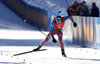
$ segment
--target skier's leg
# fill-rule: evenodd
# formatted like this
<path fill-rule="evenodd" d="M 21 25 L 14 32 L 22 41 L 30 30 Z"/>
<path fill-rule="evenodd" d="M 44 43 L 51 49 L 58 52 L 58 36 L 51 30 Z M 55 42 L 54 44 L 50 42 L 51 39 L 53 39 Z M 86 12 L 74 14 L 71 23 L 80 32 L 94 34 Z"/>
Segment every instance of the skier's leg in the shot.
<path fill-rule="evenodd" d="M 66 57 L 65 50 L 63 49 L 61 49 L 62 56 L 65 57 Z"/>
<path fill-rule="evenodd" d="M 64 46 L 62 40 L 63 35 L 61 31 L 59 31 L 57 35 L 58 35 L 59 40 L 61 49 L 61 52 L 64 57 L 66 57 L 65 51 L 64 50 Z"/>
<path fill-rule="evenodd" d="M 39 46 L 41 46 L 42 47 L 49 39 L 50 41 L 51 35 L 50 37 L 50 32 L 45 39 L 45 40 L 42 41 Z"/>
<path fill-rule="evenodd" d="M 41 48 L 47 41 L 51 39 L 51 33 L 53 36 L 57 33 L 56 32 L 54 29 L 52 33 L 51 32 L 47 35 L 46 39 L 41 42 L 40 44 Z"/>
<path fill-rule="evenodd" d="M 60 44 L 61 49 L 64 49 L 64 44 L 63 46 L 62 38 L 63 36 L 61 31 L 58 31 L 58 35 L 57 33 Z"/>
<path fill-rule="evenodd" d="M 39 46 L 35 49 L 32 50 L 35 51 L 36 51 L 40 49 L 50 38 L 50 33 L 49 33 L 46 38 L 46 39 L 41 42 Z"/>

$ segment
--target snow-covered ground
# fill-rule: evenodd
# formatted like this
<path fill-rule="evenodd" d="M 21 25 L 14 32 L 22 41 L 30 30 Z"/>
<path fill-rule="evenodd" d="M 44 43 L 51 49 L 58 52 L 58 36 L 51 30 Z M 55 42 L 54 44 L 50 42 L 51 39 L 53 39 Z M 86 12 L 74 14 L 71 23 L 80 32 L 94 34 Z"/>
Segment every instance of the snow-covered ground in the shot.
<path fill-rule="evenodd" d="M 21 19 L 14 13 L 5 6 L 0 2 L 0 64 L 100 64 L 100 50 L 89 48 L 82 48 L 81 46 L 72 44 L 69 44 L 67 40 L 66 41 L 66 36 L 64 36 L 64 40 L 63 41 L 65 45 L 65 51 L 67 56 L 73 59 L 70 59 L 62 57 L 60 48 L 59 43 L 58 41 L 56 44 L 52 43 L 51 39 L 50 41 L 46 43 L 44 47 L 41 48 L 43 49 L 47 49 L 46 51 L 36 52 L 31 53 L 23 55 L 18 56 L 14 56 L 12 55 L 18 53 L 22 52 L 29 51 L 37 47 L 41 41 L 45 38 L 45 36 L 36 30 L 31 26 L 23 22 L 23 20 Z M 46 32 L 42 31 L 47 34 L 49 33 L 47 32 Z"/>
<path fill-rule="evenodd" d="M 21 47 L 17 46 L 4 46 L 6 47 L 2 46 L 4 47 L 0 47 L 0 64 L 100 64 L 100 50 L 91 49 L 87 48 L 77 48 L 77 45 L 75 49 L 75 47 L 65 47 L 65 49 L 66 53 L 69 58 L 66 58 L 62 57 L 60 48 L 58 47 L 53 47 L 45 46 L 41 49 L 47 49 L 46 51 L 36 52 L 31 53 L 17 56 L 13 56 L 13 54 L 14 54 L 27 51 L 32 50 L 34 48 L 36 48 L 36 46 L 19 46 Z"/>

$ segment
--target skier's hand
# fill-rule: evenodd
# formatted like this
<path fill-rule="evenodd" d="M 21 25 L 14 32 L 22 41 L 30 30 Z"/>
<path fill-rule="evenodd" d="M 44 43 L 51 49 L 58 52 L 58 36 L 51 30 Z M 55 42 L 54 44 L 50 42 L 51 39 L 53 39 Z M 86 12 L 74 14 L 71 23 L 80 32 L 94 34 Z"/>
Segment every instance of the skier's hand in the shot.
<path fill-rule="evenodd" d="M 55 43 L 57 43 L 56 39 L 54 38 L 51 40 Z"/>
<path fill-rule="evenodd" d="M 72 26 L 77 27 L 77 24 L 75 23 L 72 24 L 74 25 Z"/>

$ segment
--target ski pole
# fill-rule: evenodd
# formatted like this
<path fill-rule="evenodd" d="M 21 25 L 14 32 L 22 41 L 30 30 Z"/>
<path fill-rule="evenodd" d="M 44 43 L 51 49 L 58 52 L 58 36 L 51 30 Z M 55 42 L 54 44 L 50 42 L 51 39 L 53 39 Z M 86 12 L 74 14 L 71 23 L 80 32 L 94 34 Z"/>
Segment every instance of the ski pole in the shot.
<path fill-rule="evenodd" d="M 67 5 L 69 10 L 69 12 L 71 15 L 72 17 L 72 13 L 71 13 L 69 5 L 67 0 L 66 1 Z"/>
<path fill-rule="evenodd" d="M 43 34 L 47 37 L 49 35 L 47 35 L 35 27 L 33 25 L 34 28 Z M 49 38 L 52 40 L 52 38 L 50 36 Z"/>
<path fill-rule="evenodd" d="M 47 35 L 38 29 L 32 25 L 30 23 L 31 26 L 32 26 L 37 30 L 46 36 L 47 36 Z M 26 22 L 28 25 L 29 23 L 27 23 L 25 19 L 24 22 Z"/>
<path fill-rule="evenodd" d="M 67 0 L 66 1 L 67 5 L 72 18 L 73 20 L 72 14 L 70 10 L 70 8 Z"/>
<path fill-rule="evenodd" d="M 33 25 L 34 28 L 46 36 L 47 36 L 47 35 L 35 27 Z"/>
<path fill-rule="evenodd" d="M 33 27 L 44 35 L 47 36 L 46 34 L 41 31 L 37 28 L 30 24 L 26 22 L 26 20 L 23 21 L 32 26 L 33 26 Z M 52 40 L 52 38 L 50 36 L 49 38 Z"/>

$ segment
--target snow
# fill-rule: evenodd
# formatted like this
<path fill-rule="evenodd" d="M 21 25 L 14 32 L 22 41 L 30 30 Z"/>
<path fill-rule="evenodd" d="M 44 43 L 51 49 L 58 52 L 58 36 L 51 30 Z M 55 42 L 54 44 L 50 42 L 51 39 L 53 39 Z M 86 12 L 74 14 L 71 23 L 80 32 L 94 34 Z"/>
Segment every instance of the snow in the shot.
<path fill-rule="evenodd" d="M 59 47 L 59 42 L 55 43 L 57 44 L 51 42 L 51 40 L 46 43 L 42 48 L 43 49 L 47 49 L 46 51 L 36 52 L 31 53 L 18 56 L 13 56 L 13 54 L 15 54 L 23 52 L 29 51 L 37 47 L 40 43 L 45 37 L 45 36 L 36 30 L 31 26 L 27 24 L 19 17 L 4 5 L 0 2 L 0 64 L 100 64 L 100 50 L 96 49 L 88 48 L 83 48 L 79 45 L 71 44 L 71 43 L 69 44 L 68 40 L 65 39 L 67 38 L 65 35 L 63 41 L 65 45 L 64 48 L 65 46 L 65 51 L 66 55 L 70 58 L 66 58 L 62 57 L 61 52 L 60 45 Z M 42 31 L 46 34 L 48 34 L 48 32 L 44 31 L 46 32 Z M 55 5 L 54 4 L 52 5 L 51 6 L 51 7 Z M 50 4 L 50 2 L 47 3 Z M 39 1 L 41 0 L 36 0 Z"/>
<path fill-rule="evenodd" d="M 2 58 L 0 58 L 0 63 L 7 64 L 5 63 L 17 64 L 15 63 L 20 64 L 67 64 L 65 63 L 70 64 L 100 64 L 100 51 L 98 50 L 86 48 L 77 48 L 73 47 L 75 48 L 70 47 L 66 47 L 65 49 L 66 53 L 69 58 L 66 58 L 62 57 L 60 50 L 60 49 L 59 47 L 55 47 L 45 46 L 41 49 L 47 49 L 46 51 L 36 52 L 26 54 L 17 56 L 13 56 L 13 54 L 14 54 L 27 51 L 32 50 L 34 48 L 36 48 L 36 46 L 26 46 L 28 47 L 24 46 L 16 46 L 18 47 L 14 46 L 9 46 L 11 47 L 7 46 L 2 46 L 4 47 L 0 47 L 0 53 L 1 51 L 0 56 L 0 57 L 4 57 Z"/>

